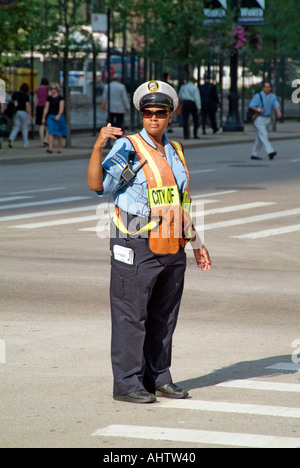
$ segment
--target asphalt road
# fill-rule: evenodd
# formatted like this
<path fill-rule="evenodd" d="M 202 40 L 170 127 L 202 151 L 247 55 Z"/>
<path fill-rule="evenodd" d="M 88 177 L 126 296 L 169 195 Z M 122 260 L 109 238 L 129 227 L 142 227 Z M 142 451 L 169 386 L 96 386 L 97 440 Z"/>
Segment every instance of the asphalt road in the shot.
<path fill-rule="evenodd" d="M 147 448 L 256 447 L 300 447 L 300 348 L 299 241 L 300 221 L 299 190 L 300 168 L 299 140 L 276 141 L 278 156 L 274 161 L 253 162 L 249 159 L 251 144 L 244 144 L 188 150 L 186 156 L 191 175 L 191 189 L 196 207 L 198 225 L 201 230 L 201 202 L 205 209 L 204 228 L 205 242 L 212 256 L 213 268 L 208 272 L 198 271 L 189 248 L 185 288 L 179 320 L 174 339 L 172 372 L 174 380 L 189 390 L 191 398 L 183 401 L 160 399 L 156 405 L 135 405 L 112 400 L 112 381 L 110 361 L 109 260 L 108 238 L 101 230 L 97 237 L 95 229 L 106 202 L 95 214 L 98 200 L 86 185 L 87 159 L 80 160 L 1 166 L 1 324 L 0 347 L 1 399 L 0 447 L 79 447 L 112 448 L 138 447 Z"/>

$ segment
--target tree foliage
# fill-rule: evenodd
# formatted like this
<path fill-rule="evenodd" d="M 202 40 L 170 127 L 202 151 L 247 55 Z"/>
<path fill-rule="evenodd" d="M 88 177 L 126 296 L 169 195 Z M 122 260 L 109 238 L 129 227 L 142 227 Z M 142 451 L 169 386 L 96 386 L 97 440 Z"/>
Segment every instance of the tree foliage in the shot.
<path fill-rule="evenodd" d="M 138 52 L 154 62 L 163 62 L 179 65 L 194 65 L 213 52 L 227 51 L 230 45 L 233 19 L 228 8 L 226 20 L 220 23 L 214 23 L 209 26 L 203 24 L 204 0 L 93 0 L 95 11 L 112 9 L 114 16 L 114 28 L 116 32 L 126 29 L 140 38 L 140 48 Z M 83 10 L 90 11 L 91 0 L 29 0 L 18 0 L 17 7 L 6 10 L 0 9 L 0 45 L 6 61 L 9 54 L 17 55 L 32 49 L 47 51 L 53 54 L 62 54 L 65 47 L 69 50 L 76 50 L 75 43 L 70 47 L 74 31 L 81 31 L 80 48 L 85 41 L 87 48 L 91 41 L 91 35 L 82 27 L 84 22 Z M 283 53 L 290 54 L 299 54 L 300 34 L 300 18 L 294 0 L 266 0 L 265 26 L 257 27 L 251 26 L 247 28 L 246 32 L 249 39 L 246 45 L 247 50 L 253 45 L 259 34 L 263 38 L 262 50 L 254 49 L 255 54 L 266 59 Z M 62 45 L 57 39 L 59 34 L 63 35 Z M 64 33 L 67 25 L 69 34 Z"/>

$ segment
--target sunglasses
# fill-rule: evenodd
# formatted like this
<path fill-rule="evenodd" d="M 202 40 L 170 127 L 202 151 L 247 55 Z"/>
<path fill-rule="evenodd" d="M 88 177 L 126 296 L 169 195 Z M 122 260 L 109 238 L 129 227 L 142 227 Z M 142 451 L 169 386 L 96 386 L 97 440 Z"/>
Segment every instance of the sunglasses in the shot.
<path fill-rule="evenodd" d="M 146 109 L 145 109 L 141 111 L 142 116 L 146 119 L 150 119 L 155 115 L 157 119 L 166 119 L 169 113 L 167 110 L 160 110 L 154 111 Z"/>

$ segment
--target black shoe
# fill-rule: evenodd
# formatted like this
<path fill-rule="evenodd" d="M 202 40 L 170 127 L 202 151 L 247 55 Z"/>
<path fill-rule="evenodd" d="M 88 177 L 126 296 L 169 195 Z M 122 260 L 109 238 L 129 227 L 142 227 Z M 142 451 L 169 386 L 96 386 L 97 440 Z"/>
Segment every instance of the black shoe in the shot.
<path fill-rule="evenodd" d="M 187 391 L 183 389 L 179 388 L 179 387 L 172 383 L 170 383 L 156 389 L 156 395 L 168 398 L 181 399 L 185 398 L 189 395 Z"/>
<path fill-rule="evenodd" d="M 194 139 L 200 139 L 200 137 L 196 136 L 194 136 Z"/>
<path fill-rule="evenodd" d="M 274 158 L 277 154 L 277 152 L 270 152 L 272 153 L 268 154 L 270 160 L 273 160 Z"/>
<path fill-rule="evenodd" d="M 251 159 L 254 160 L 262 160 L 262 158 L 257 156 L 253 156 L 252 154 Z"/>
<path fill-rule="evenodd" d="M 11 140 L 8 140 L 8 146 L 9 148 L 13 148 Z"/>
<path fill-rule="evenodd" d="M 149 393 L 145 390 L 141 390 L 141 391 L 131 393 L 124 395 L 115 395 L 113 396 L 114 400 L 140 404 L 151 403 L 155 403 L 156 399 L 155 395 Z"/>

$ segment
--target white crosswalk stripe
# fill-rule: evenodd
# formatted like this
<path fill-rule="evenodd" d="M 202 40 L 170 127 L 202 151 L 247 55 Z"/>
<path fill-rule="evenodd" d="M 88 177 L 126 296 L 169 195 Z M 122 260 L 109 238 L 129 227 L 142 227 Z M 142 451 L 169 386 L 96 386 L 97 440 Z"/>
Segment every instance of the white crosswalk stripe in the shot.
<path fill-rule="evenodd" d="M 233 238 L 244 239 L 257 239 L 274 236 L 280 235 L 288 233 L 300 231 L 300 224 L 296 224 L 298 225 L 295 225 L 283 227 L 260 231 L 246 234 L 237 236 L 232 236 Z"/>
<path fill-rule="evenodd" d="M 235 226 L 258 222 L 263 221 L 280 218 L 290 216 L 294 216 L 300 214 L 300 208 L 294 208 L 296 209 L 285 210 L 277 212 L 262 214 L 264 215 L 251 216 L 253 217 L 240 218 L 227 221 L 213 223 L 209 224 L 205 224 L 204 229 L 207 230 L 216 229 Z"/>
<path fill-rule="evenodd" d="M 196 443 L 200 444 L 217 446 L 263 448 L 300 448 L 300 437 L 288 437 L 266 434 L 231 432 L 225 432 L 212 430 L 186 429 L 171 427 L 160 427 L 129 425 L 111 425 L 94 431 L 92 436 L 101 437 L 114 437 L 153 440 Z M 300 419 L 300 407 L 292 407 L 243 403 L 237 402 L 238 394 L 229 393 L 234 402 L 229 401 L 199 400 L 192 398 L 177 400 L 161 398 L 151 406 L 156 411 L 164 411 L 173 410 L 190 411 L 227 413 L 245 415 L 249 417 L 264 417 L 280 418 Z M 295 384 L 248 379 L 224 381 L 213 386 L 232 389 L 245 389 L 258 391 L 281 392 L 277 395 L 288 392 L 300 393 L 300 384 Z M 297 372 L 300 368 L 299 364 L 279 362 L 265 368 Z M 165 419 L 170 420 L 171 416 Z"/>
<path fill-rule="evenodd" d="M 40 206 L 49 205 L 60 203 L 74 202 L 76 201 L 89 199 L 91 197 L 81 196 L 74 196 L 70 197 L 66 197 L 57 199 L 46 199 L 48 200 L 30 202 L 13 204 L 5 205 L 0 206 L 0 210 L 4 210 L 22 208 L 28 208 L 36 206 Z"/>
<path fill-rule="evenodd" d="M 33 229 L 37 228 L 53 226 L 67 224 L 72 224 L 77 222 L 92 221 L 98 221 L 100 218 L 100 214 L 96 216 L 77 217 L 68 219 L 48 221 L 39 223 L 32 223 L 13 226 L 11 227 L 18 228 Z M 220 213 L 227 213 L 244 210 L 267 206 L 274 204 L 275 203 L 271 203 L 258 202 L 254 203 L 250 203 L 241 205 L 237 205 L 216 209 L 208 210 L 204 212 L 205 216 L 212 215 Z M 102 219 L 107 219 L 109 218 L 108 214 L 102 216 Z M 195 215 L 202 212 L 196 211 Z"/>
<path fill-rule="evenodd" d="M 293 418 L 300 418 L 300 408 L 272 406 L 248 404 L 244 404 L 225 402 L 206 401 L 190 399 L 185 399 L 181 400 L 174 400 L 160 401 L 157 405 L 161 408 L 166 408 L 183 409 L 216 412 L 259 415 L 264 416 L 269 416 Z"/>
<path fill-rule="evenodd" d="M 289 392 L 300 393 L 300 384 L 292 384 L 277 382 L 268 382 L 252 380 L 244 379 L 246 380 L 232 380 L 224 382 L 217 384 L 218 387 L 235 388 L 247 389 L 271 391 L 282 392 Z"/>
<path fill-rule="evenodd" d="M 8 214 L 0 218 L 0 222 L 16 221 L 37 218 L 36 222 L 13 224 L 7 227 L 13 229 L 37 229 L 93 222 L 91 226 L 78 227 L 78 231 L 95 232 L 101 237 L 108 235 L 110 222 L 107 203 L 60 209 L 54 209 L 28 212 L 28 209 L 48 205 L 53 206 L 63 203 L 75 203 L 92 197 L 81 196 L 65 197 L 54 199 L 23 201 L 19 197 L 25 198 L 38 196 L 39 192 L 63 189 L 63 187 L 53 187 L 53 188 L 19 192 L 12 192 L 2 199 L 1 210 L 27 209 L 25 213 Z M 227 195 L 237 192 L 237 190 L 226 190 L 217 192 L 211 192 L 204 194 L 193 194 L 194 201 L 192 211 L 196 226 L 199 232 L 247 225 L 253 223 L 257 223 L 284 218 L 294 218 L 300 214 L 300 208 L 296 208 L 269 212 L 252 216 L 238 217 L 223 221 L 207 222 L 207 217 L 220 216 L 232 213 L 271 207 L 278 203 L 256 201 L 208 209 L 206 205 L 219 203 L 224 201 Z M 285 225 L 263 230 L 258 228 L 255 232 L 236 234 L 231 238 L 246 239 L 262 239 L 267 237 L 284 235 L 300 230 L 300 224 Z M 5 204 L 4 201 L 16 201 L 20 199 L 20 203 Z M 76 216 L 76 213 L 83 213 L 91 210 L 91 214 Z M 223 195 L 222 200 L 214 198 Z M 40 217 L 45 219 L 38 221 Z M 67 216 L 74 213 L 72 217 Z"/>
<path fill-rule="evenodd" d="M 300 439 L 295 438 L 262 435 L 254 434 L 249 434 L 213 431 L 208 431 L 189 429 L 161 427 L 124 425 L 112 425 L 96 431 L 91 435 L 101 437 L 115 437 L 124 438 L 147 439 L 163 441 L 169 441 L 193 443 L 239 447 L 260 448 L 300 448 Z"/>

